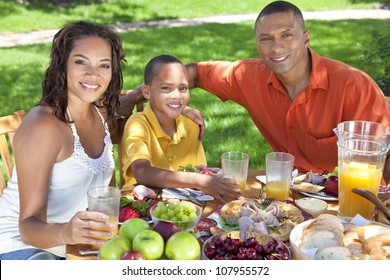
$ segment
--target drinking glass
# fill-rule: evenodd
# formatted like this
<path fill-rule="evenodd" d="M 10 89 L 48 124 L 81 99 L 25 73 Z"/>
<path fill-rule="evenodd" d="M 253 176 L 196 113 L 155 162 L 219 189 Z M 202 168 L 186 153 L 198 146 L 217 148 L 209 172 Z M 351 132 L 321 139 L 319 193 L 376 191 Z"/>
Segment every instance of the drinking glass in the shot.
<path fill-rule="evenodd" d="M 223 176 L 232 179 L 236 180 L 240 182 L 238 188 L 244 191 L 245 190 L 248 172 L 249 160 L 249 155 L 242 152 L 238 152 L 232 151 L 234 152 L 226 152 L 222 154 L 221 158 L 222 172 Z"/>
<path fill-rule="evenodd" d="M 279 152 L 273 152 L 266 155 L 266 198 L 273 198 L 279 200 L 287 200 L 289 196 L 289 189 L 291 185 L 291 180 L 294 163 L 295 159 L 293 155 L 287 153 Z"/>
<path fill-rule="evenodd" d="M 113 235 L 109 236 L 96 238 L 102 240 L 106 240 L 110 239 L 114 237 L 118 234 L 118 223 L 120 204 L 120 191 L 118 188 L 107 186 L 101 186 L 90 189 L 87 194 L 88 198 L 88 211 L 95 211 L 103 213 L 109 216 L 109 223 L 113 225 L 113 228 L 92 228 L 93 230 L 106 231 L 111 231 Z M 95 245 L 93 249 L 98 249 Z"/>

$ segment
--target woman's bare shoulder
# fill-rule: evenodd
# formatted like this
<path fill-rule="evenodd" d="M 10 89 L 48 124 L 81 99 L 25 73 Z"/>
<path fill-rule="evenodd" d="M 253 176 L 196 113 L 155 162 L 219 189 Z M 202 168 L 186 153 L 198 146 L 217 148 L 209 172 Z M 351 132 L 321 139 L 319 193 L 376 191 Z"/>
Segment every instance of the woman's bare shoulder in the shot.
<path fill-rule="evenodd" d="M 36 106 L 27 114 L 15 135 L 16 140 L 20 136 L 29 135 L 29 137 L 47 136 L 51 138 L 61 137 L 62 132 L 67 125 L 63 122 L 58 119 L 53 113 L 53 109 L 48 106 Z"/>

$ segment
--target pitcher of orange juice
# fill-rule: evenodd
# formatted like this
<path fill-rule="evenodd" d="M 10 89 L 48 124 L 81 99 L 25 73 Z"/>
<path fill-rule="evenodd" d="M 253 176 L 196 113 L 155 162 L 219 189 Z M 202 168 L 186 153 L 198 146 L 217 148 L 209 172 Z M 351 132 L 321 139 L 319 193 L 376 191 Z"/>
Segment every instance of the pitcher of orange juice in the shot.
<path fill-rule="evenodd" d="M 387 153 L 389 149 L 390 133 L 390 128 L 384 125 L 378 123 L 366 121 L 348 121 L 339 124 L 335 131 L 338 138 L 337 145 L 338 145 L 339 209 L 338 215 L 341 217 L 354 217 L 357 213 L 368 219 L 373 219 L 374 205 L 370 202 L 362 197 L 352 192 L 352 188 L 363 188 L 368 190 L 377 195 L 378 193 Z"/>

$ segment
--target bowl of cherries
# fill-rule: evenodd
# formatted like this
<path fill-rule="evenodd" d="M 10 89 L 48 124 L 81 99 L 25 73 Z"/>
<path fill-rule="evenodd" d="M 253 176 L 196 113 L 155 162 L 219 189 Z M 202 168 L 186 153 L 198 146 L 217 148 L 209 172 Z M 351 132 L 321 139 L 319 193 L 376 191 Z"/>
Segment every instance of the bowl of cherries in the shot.
<path fill-rule="evenodd" d="M 202 258 L 205 260 L 287 260 L 291 259 L 291 252 L 287 245 L 281 241 L 268 235 L 254 232 L 244 231 L 231 231 L 229 232 L 223 232 L 213 236 L 206 240 L 202 247 Z"/>

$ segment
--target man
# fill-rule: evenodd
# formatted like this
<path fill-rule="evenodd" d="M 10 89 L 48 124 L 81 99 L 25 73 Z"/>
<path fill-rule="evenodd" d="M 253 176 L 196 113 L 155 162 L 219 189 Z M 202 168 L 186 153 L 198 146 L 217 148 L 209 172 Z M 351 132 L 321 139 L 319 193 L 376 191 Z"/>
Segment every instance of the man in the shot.
<path fill-rule="evenodd" d="M 390 127 L 390 109 L 379 86 L 365 73 L 344 63 L 320 56 L 309 48 L 310 32 L 305 29 L 305 23 L 301 11 L 293 4 L 283 1 L 276 1 L 267 5 L 260 13 L 255 23 L 256 45 L 261 59 L 246 59 L 233 62 L 217 61 L 194 63 L 187 65 L 191 87 L 199 87 L 208 91 L 219 97 L 222 101 L 231 100 L 244 107 L 263 136 L 275 151 L 287 152 L 295 156 L 295 166 L 301 172 L 314 171 L 312 172 L 332 171 L 337 164 L 337 138 L 333 130 L 340 122 L 351 120 L 364 120 L 378 122 Z M 390 175 L 390 160 L 387 161 L 384 171 L 384 178 L 388 183 Z"/>

